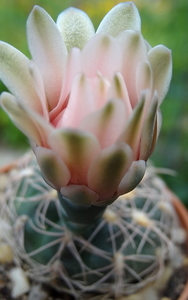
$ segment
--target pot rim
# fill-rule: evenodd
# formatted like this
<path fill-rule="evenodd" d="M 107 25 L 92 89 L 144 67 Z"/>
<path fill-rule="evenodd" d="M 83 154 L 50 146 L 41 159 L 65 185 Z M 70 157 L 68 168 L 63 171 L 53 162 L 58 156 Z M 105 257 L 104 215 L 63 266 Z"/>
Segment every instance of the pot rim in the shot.
<path fill-rule="evenodd" d="M 167 187 L 168 192 L 170 195 L 172 203 L 178 215 L 179 219 L 180 222 L 183 228 L 185 229 L 187 238 L 186 241 L 186 246 L 188 250 L 188 211 L 179 198 L 168 188 Z M 177 300 L 188 300 L 188 278 L 183 290 L 181 294 Z"/>
<path fill-rule="evenodd" d="M 188 247 L 188 211 L 182 202 L 178 197 L 177 195 L 172 192 L 169 188 L 167 188 L 169 195 L 170 195 L 173 206 L 178 214 L 179 220 L 183 228 L 185 229 L 187 237 L 186 241 L 187 249 Z"/>

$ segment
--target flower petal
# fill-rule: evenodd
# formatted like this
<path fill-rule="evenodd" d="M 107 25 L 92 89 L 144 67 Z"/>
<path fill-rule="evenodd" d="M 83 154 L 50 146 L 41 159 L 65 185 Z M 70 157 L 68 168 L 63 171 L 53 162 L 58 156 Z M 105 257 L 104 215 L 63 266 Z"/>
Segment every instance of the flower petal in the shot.
<path fill-rule="evenodd" d="M 61 128 L 66 127 L 76 128 L 80 123 L 83 118 L 94 110 L 94 101 L 92 93 L 92 90 L 89 81 L 84 74 L 78 74 L 75 78 L 73 83 L 70 95 L 67 106 L 62 116 L 62 117 L 56 126 L 57 127 Z"/>
<path fill-rule="evenodd" d="M 0 41 L 0 78 L 14 96 L 22 102 L 32 108 L 38 112 L 42 114 L 43 112 L 42 106 L 40 100 L 34 87 L 33 79 L 30 72 L 30 60 L 18 50 L 6 43 Z"/>
<path fill-rule="evenodd" d="M 35 149 L 35 153 L 37 160 L 38 163 L 43 175 L 44 175 L 44 178 L 47 182 L 49 184 L 54 188 L 55 186 L 55 189 L 60 190 L 60 188 L 67 185 L 69 181 L 71 176 L 69 171 L 67 167 L 60 157 L 55 152 L 50 149 L 45 148 L 41 147 L 36 147 Z"/>
<path fill-rule="evenodd" d="M 128 92 L 132 107 L 136 105 L 138 101 L 136 85 L 137 69 L 141 62 L 146 61 L 147 61 L 147 49 L 145 41 L 140 33 L 132 30 L 127 30 L 123 32 L 117 37 L 118 42 L 122 45 L 124 55 L 123 58 L 122 75 L 125 81 Z"/>
<path fill-rule="evenodd" d="M 151 67 L 153 75 L 154 86 L 154 90 L 156 89 L 158 93 L 160 103 L 162 102 L 168 91 L 172 75 L 172 63 L 171 52 L 169 49 L 162 45 L 158 45 L 150 50 L 148 53 L 148 57 Z"/>
<path fill-rule="evenodd" d="M 120 33 L 125 30 L 136 30 L 140 31 L 141 27 L 140 15 L 136 7 L 133 2 L 128 2 L 124 3 L 121 3 L 117 5 L 113 8 L 108 13 L 101 22 L 98 28 L 97 33 L 107 33 L 115 37 Z"/>
<path fill-rule="evenodd" d="M 8 93 L 4 92 L 1 95 L 0 101 L 3 109 L 4 109 L 9 116 L 10 118 L 13 122 L 28 138 L 33 140 L 36 144 L 41 145 L 42 145 L 42 141 L 39 130 L 38 129 L 34 121 L 28 112 L 19 103 L 15 97 Z"/>
<path fill-rule="evenodd" d="M 101 200 L 107 199 L 113 197 L 122 178 L 126 171 L 129 167 L 132 161 L 132 152 L 129 146 L 123 143 L 118 143 L 120 144 L 115 144 L 101 151 L 98 155 L 94 160 L 90 168 L 88 175 L 88 186 L 99 195 Z"/>
<path fill-rule="evenodd" d="M 146 168 L 146 164 L 144 160 L 141 160 L 137 161 L 133 161 L 128 171 L 123 178 L 120 183 L 118 187 L 117 192 L 118 196 L 122 195 L 131 191 L 137 186 L 142 179 L 145 173 Z"/>
<path fill-rule="evenodd" d="M 63 77 L 67 54 L 67 50 L 60 33 L 55 23 L 45 10 L 35 5 L 28 19 L 27 24 L 27 32 L 29 48 L 31 53 L 34 60 L 37 64 L 41 72 L 43 77 L 46 94 L 48 101 L 50 109 L 53 109 L 57 104 L 60 96 L 62 85 Z"/>
<path fill-rule="evenodd" d="M 43 115 L 46 120 L 49 121 L 48 103 L 47 102 L 44 86 L 42 76 L 39 69 L 38 68 L 36 64 L 33 63 L 35 62 L 30 62 L 30 72 L 33 79 L 34 86 L 37 94 L 38 94 L 39 99 L 41 100 L 41 104 L 43 109 Z"/>
<path fill-rule="evenodd" d="M 71 183 L 76 184 L 87 184 L 87 176 L 88 170 L 94 158 L 98 153 L 100 149 L 97 139 L 93 135 L 78 130 L 70 129 L 59 129 L 54 130 L 49 138 L 49 143 L 52 149 L 55 150 L 65 163 L 69 169 L 71 173 Z"/>
<path fill-rule="evenodd" d="M 148 111 L 143 125 L 141 137 L 140 152 L 140 159 L 147 161 L 148 157 L 151 155 L 151 151 L 154 137 L 156 133 L 155 131 L 156 121 L 156 117 L 158 105 L 158 100 L 157 93 L 155 93 L 152 102 L 151 106 Z"/>
<path fill-rule="evenodd" d="M 106 104 L 108 97 L 108 92 L 110 84 L 110 82 L 104 77 L 99 74 L 98 75 L 95 79 L 94 79 L 92 83 L 93 83 L 93 93 L 95 105 L 96 109 L 100 109 L 101 108 Z"/>
<path fill-rule="evenodd" d="M 149 63 L 146 61 L 142 61 L 138 66 L 136 72 L 136 84 L 137 94 L 138 100 L 143 90 L 150 90 L 152 95 L 153 91 L 153 87 L 152 72 Z"/>
<path fill-rule="evenodd" d="M 109 99 L 118 98 L 123 100 L 126 107 L 125 114 L 125 120 L 132 112 L 132 108 L 131 106 L 129 97 L 126 85 L 125 84 L 124 80 L 121 74 L 122 73 L 116 73 L 113 78 L 109 91 L 108 97 Z"/>
<path fill-rule="evenodd" d="M 141 99 L 138 104 L 133 111 L 122 134 L 120 135 L 119 140 L 124 142 L 128 144 L 131 148 L 133 151 L 135 159 L 136 161 L 138 158 L 138 154 L 139 156 L 138 149 L 138 145 L 139 147 L 141 133 L 143 120 L 146 102 L 146 93 L 143 92 L 141 96 Z"/>
<path fill-rule="evenodd" d="M 56 116 L 62 112 L 65 107 L 67 98 L 71 91 L 74 79 L 74 76 L 75 78 L 76 74 L 81 73 L 81 58 L 80 49 L 76 48 L 72 48 L 70 52 L 71 53 L 68 53 L 66 65 L 65 69 L 65 73 L 66 75 L 63 82 L 63 85 L 59 101 L 56 107 L 51 111 L 50 112 L 50 120 L 53 121 Z"/>
<path fill-rule="evenodd" d="M 37 145 L 41 146 L 45 146 L 48 147 L 47 140 L 48 136 L 53 129 L 53 128 L 46 120 L 33 110 L 30 108 L 21 104 L 17 99 L 10 94 L 8 93 L 3 93 L 1 96 L 1 102 L 3 107 L 9 115 L 12 120 L 17 127 L 30 139 L 34 141 Z"/>
<path fill-rule="evenodd" d="M 158 109 L 156 113 L 155 124 L 152 126 L 154 126 L 153 133 L 153 138 L 151 144 L 150 150 L 150 154 L 149 154 L 150 156 L 153 152 L 155 148 L 156 143 L 159 135 L 162 123 L 162 118 L 160 110 Z"/>
<path fill-rule="evenodd" d="M 125 124 L 125 107 L 124 103 L 120 100 L 119 99 L 115 99 L 110 101 L 100 110 L 90 114 L 83 120 L 79 127 L 80 129 L 91 133 L 95 135 L 97 138 L 99 142 L 102 149 L 107 147 L 114 143 L 116 143 L 115 142 L 122 131 L 122 129 Z"/>
<path fill-rule="evenodd" d="M 158 109 L 157 112 L 157 129 L 156 127 L 157 133 L 157 139 L 158 137 L 161 129 L 162 123 L 162 115 L 160 109 Z"/>
<path fill-rule="evenodd" d="M 91 38 L 95 33 L 94 27 L 90 19 L 87 15 L 87 14 L 82 11 L 78 9 L 72 7 L 67 9 L 60 14 L 57 19 L 57 26 L 61 34 L 66 45 L 68 51 L 72 50 L 71 49 L 71 48 L 76 47 L 82 49 L 84 46 Z"/>
<path fill-rule="evenodd" d="M 69 185 L 65 187 L 62 187 L 60 191 L 62 195 L 72 201 L 73 203 L 81 205 L 87 205 L 97 201 L 99 197 L 96 193 L 89 189 L 87 186 L 83 185 Z"/>
<path fill-rule="evenodd" d="M 158 105 L 158 100 L 157 93 L 155 93 L 153 98 L 154 98 L 144 121 L 141 138 L 140 151 L 140 159 L 143 160 L 147 161 L 148 158 L 151 154 L 153 143 L 155 139 L 156 142 L 156 117 Z"/>
<path fill-rule="evenodd" d="M 83 67 L 82 71 L 87 75 L 85 76 L 91 77 L 91 78 L 95 77 L 99 74 L 105 77 L 109 80 L 113 77 L 114 73 L 121 71 L 122 68 L 123 52 L 118 42 L 112 37 L 108 35 L 97 34 L 89 41 L 83 49 L 81 55 L 82 55 L 82 59 L 81 63 Z"/>

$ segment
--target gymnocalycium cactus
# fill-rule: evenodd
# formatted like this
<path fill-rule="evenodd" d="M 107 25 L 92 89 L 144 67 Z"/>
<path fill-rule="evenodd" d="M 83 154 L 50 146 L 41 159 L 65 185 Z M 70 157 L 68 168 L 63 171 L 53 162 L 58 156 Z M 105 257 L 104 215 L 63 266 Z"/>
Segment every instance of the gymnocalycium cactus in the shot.
<path fill-rule="evenodd" d="M 177 216 L 171 203 L 171 197 L 162 180 L 156 176 L 155 169 L 150 166 L 141 182 L 135 190 L 118 198 L 113 204 L 109 205 L 101 217 L 97 219 L 95 223 L 88 226 L 82 234 L 73 233 L 66 226 L 67 222 L 63 204 L 56 191 L 46 184 L 41 175 L 40 170 L 33 155 L 29 154 L 22 159 L 9 175 L 9 181 L 1 210 L 5 220 L 12 226 L 12 230 L 5 237 L 21 260 L 27 264 L 26 273 L 35 280 L 48 283 L 60 291 L 73 295 L 75 299 L 92 299 L 91 295 L 100 297 L 95 299 L 102 299 L 104 293 L 104 299 L 119 299 L 123 296 L 131 294 L 155 280 L 162 275 L 164 269 L 170 262 L 175 252 L 178 257 L 177 247 L 172 238 L 173 232 L 179 228 Z"/>
<path fill-rule="evenodd" d="M 153 48 L 145 41 L 141 34 L 140 17 L 136 7 L 131 1 L 115 6 L 104 18 L 95 33 L 92 23 L 86 14 L 75 8 L 68 9 L 59 15 L 56 24 L 42 8 L 35 6 L 27 21 L 27 36 L 32 59 L 31 61 L 15 48 L 0 41 L 0 77 L 11 93 L 3 92 L 0 99 L 3 108 L 14 122 L 29 138 L 38 163 L 33 158 L 29 158 L 24 168 L 19 169 L 16 177 L 11 177 L 7 192 L 5 210 L 7 217 L 14 226 L 14 236 L 13 243 L 19 256 L 28 263 L 30 276 L 49 282 L 58 288 L 80 299 L 92 292 L 118 297 L 127 294 L 153 280 L 158 276 L 168 255 L 172 244 L 170 237 L 174 219 L 173 211 L 169 203 L 165 201 L 166 195 L 154 182 L 153 176 L 142 181 L 146 168 L 146 162 L 155 147 L 161 125 L 161 119 L 159 107 L 167 92 L 170 83 L 172 70 L 171 53 L 165 46 L 159 45 Z M 134 189 L 140 183 L 132 199 L 124 195 Z"/>

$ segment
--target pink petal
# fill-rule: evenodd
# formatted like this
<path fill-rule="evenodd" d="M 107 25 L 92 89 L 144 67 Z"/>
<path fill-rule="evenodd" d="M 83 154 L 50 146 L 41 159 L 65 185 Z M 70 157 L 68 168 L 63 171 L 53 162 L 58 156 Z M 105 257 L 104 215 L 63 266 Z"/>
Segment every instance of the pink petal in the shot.
<path fill-rule="evenodd" d="M 39 67 L 43 77 L 46 94 L 49 104 L 50 110 L 54 108 L 57 104 L 60 96 L 62 85 L 63 77 L 67 54 L 67 50 L 60 33 L 55 23 L 45 10 L 44 11 L 41 7 L 35 6 L 32 11 L 28 19 L 27 24 L 27 32 L 29 48 L 33 58 L 36 63 Z"/>
<path fill-rule="evenodd" d="M 93 85 L 92 85 L 94 101 L 96 109 L 99 109 L 103 107 L 106 103 L 108 99 L 108 93 L 110 84 L 108 80 L 100 75 L 99 75 L 91 81 Z"/>
<path fill-rule="evenodd" d="M 147 59 L 147 48 L 144 40 L 140 33 L 135 31 L 129 30 L 127 30 L 123 32 L 117 37 L 117 39 L 120 43 L 123 49 L 123 62 L 122 73 L 129 95 L 132 107 L 134 107 L 137 103 L 138 102 L 136 86 L 136 75 L 138 66 L 142 61 L 146 61 Z"/>
<path fill-rule="evenodd" d="M 65 73 L 66 75 L 64 79 L 61 93 L 59 101 L 57 105 L 50 113 L 50 120 L 53 121 L 55 116 L 57 116 L 65 107 L 65 103 L 68 95 L 69 95 L 72 88 L 73 83 L 75 75 L 79 73 L 81 73 L 81 58 L 80 49 L 76 48 L 72 48 L 69 54 L 68 53 L 65 69 Z"/>
<path fill-rule="evenodd" d="M 91 133 L 96 136 L 99 142 L 102 149 L 107 147 L 115 142 L 119 136 L 125 124 L 125 106 L 124 104 L 121 100 L 117 99 L 113 99 L 115 100 L 108 101 L 108 103 L 100 110 L 90 114 L 83 120 L 79 127 L 80 129 Z"/>
<path fill-rule="evenodd" d="M 58 129 L 54 130 L 49 138 L 49 143 L 52 149 L 58 153 L 69 169 L 71 173 L 71 183 L 76 184 L 87 184 L 87 176 L 88 170 L 94 158 L 98 153 L 100 149 L 97 139 L 93 135 L 78 130 L 70 129 Z"/>
<path fill-rule="evenodd" d="M 129 167 L 132 161 L 132 152 L 129 146 L 120 142 L 119 144 L 115 144 L 101 151 L 98 155 L 94 160 L 90 168 L 88 175 L 88 186 L 100 196 L 100 200 L 108 199 L 113 197 L 116 192 L 118 186 L 123 176 Z"/>
<path fill-rule="evenodd" d="M 73 203 L 81 205 L 87 205 L 97 201 L 99 197 L 96 193 L 89 189 L 87 186 L 83 185 L 69 185 L 65 187 L 62 187 L 60 191 L 62 195 L 72 201 Z"/>
<path fill-rule="evenodd" d="M 125 116 L 126 119 L 132 112 L 132 109 L 128 93 L 127 88 L 125 84 L 125 82 L 121 74 L 122 73 L 116 73 L 113 78 L 109 91 L 108 97 L 109 99 L 118 98 L 123 100 L 126 107 Z"/>
<path fill-rule="evenodd" d="M 141 160 L 137 161 L 133 161 L 127 173 L 125 174 L 120 183 L 117 190 L 117 195 L 119 196 L 129 192 L 133 190 L 139 183 L 142 179 L 145 173 L 146 168 L 146 164 L 144 160 Z"/>
<path fill-rule="evenodd" d="M 72 87 L 68 103 L 63 115 L 61 119 L 57 125 L 58 128 L 69 127 L 76 128 L 80 123 L 83 118 L 94 110 L 94 101 L 91 86 L 88 80 L 85 76 L 84 74 L 80 74 L 75 77 Z"/>
<path fill-rule="evenodd" d="M 121 71 L 122 67 L 122 61 L 123 53 L 121 48 L 119 44 L 115 39 L 110 36 L 106 35 L 96 34 L 86 45 L 82 51 L 82 60 L 83 72 L 89 77 L 95 77 L 100 74 L 110 80 L 115 72 Z"/>
<path fill-rule="evenodd" d="M 67 185 L 69 181 L 71 176 L 69 171 L 67 167 L 60 157 L 55 152 L 50 149 L 48 149 L 41 147 L 36 147 L 35 149 L 35 153 L 37 160 L 38 163 L 44 177 L 48 184 L 49 184 L 53 187 L 55 187 L 55 189 L 60 190 L 60 188 Z"/>

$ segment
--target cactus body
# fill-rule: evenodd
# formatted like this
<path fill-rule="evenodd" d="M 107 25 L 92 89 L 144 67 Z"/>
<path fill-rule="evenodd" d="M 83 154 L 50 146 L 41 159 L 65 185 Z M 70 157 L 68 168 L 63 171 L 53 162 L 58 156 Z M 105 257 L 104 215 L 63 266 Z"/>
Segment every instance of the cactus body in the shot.
<path fill-rule="evenodd" d="M 112 204 L 108 206 L 103 215 L 90 225 L 80 234 L 71 231 L 67 225 L 66 214 L 60 200 L 57 196 L 57 192 L 47 185 L 42 178 L 38 167 L 33 156 L 28 155 L 10 175 L 9 184 L 5 195 L 6 201 L 2 210 L 7 222 L 13 225 L 13 229 L 7 238 L 16 252 L 18 257 L 27 264 L 27 272 L 29 276 L 39 281 L 51 283 L 56 289 L 73 295 L 75 299 L 84 299 L 92 293 L 98 295 L 105 294 L 110 299 L 117 299 L 122 296 L 130 294 L 156 279 L 163 271 L 165 265 L 170 259 L 170 254 L 174 245 L 171 239 L 172 228 L 177 227 L 177 218 L 169 200 L 169 196 L 163 183 L 150 168 L 139 186 L 132 192 L 119 198 Z"/>

